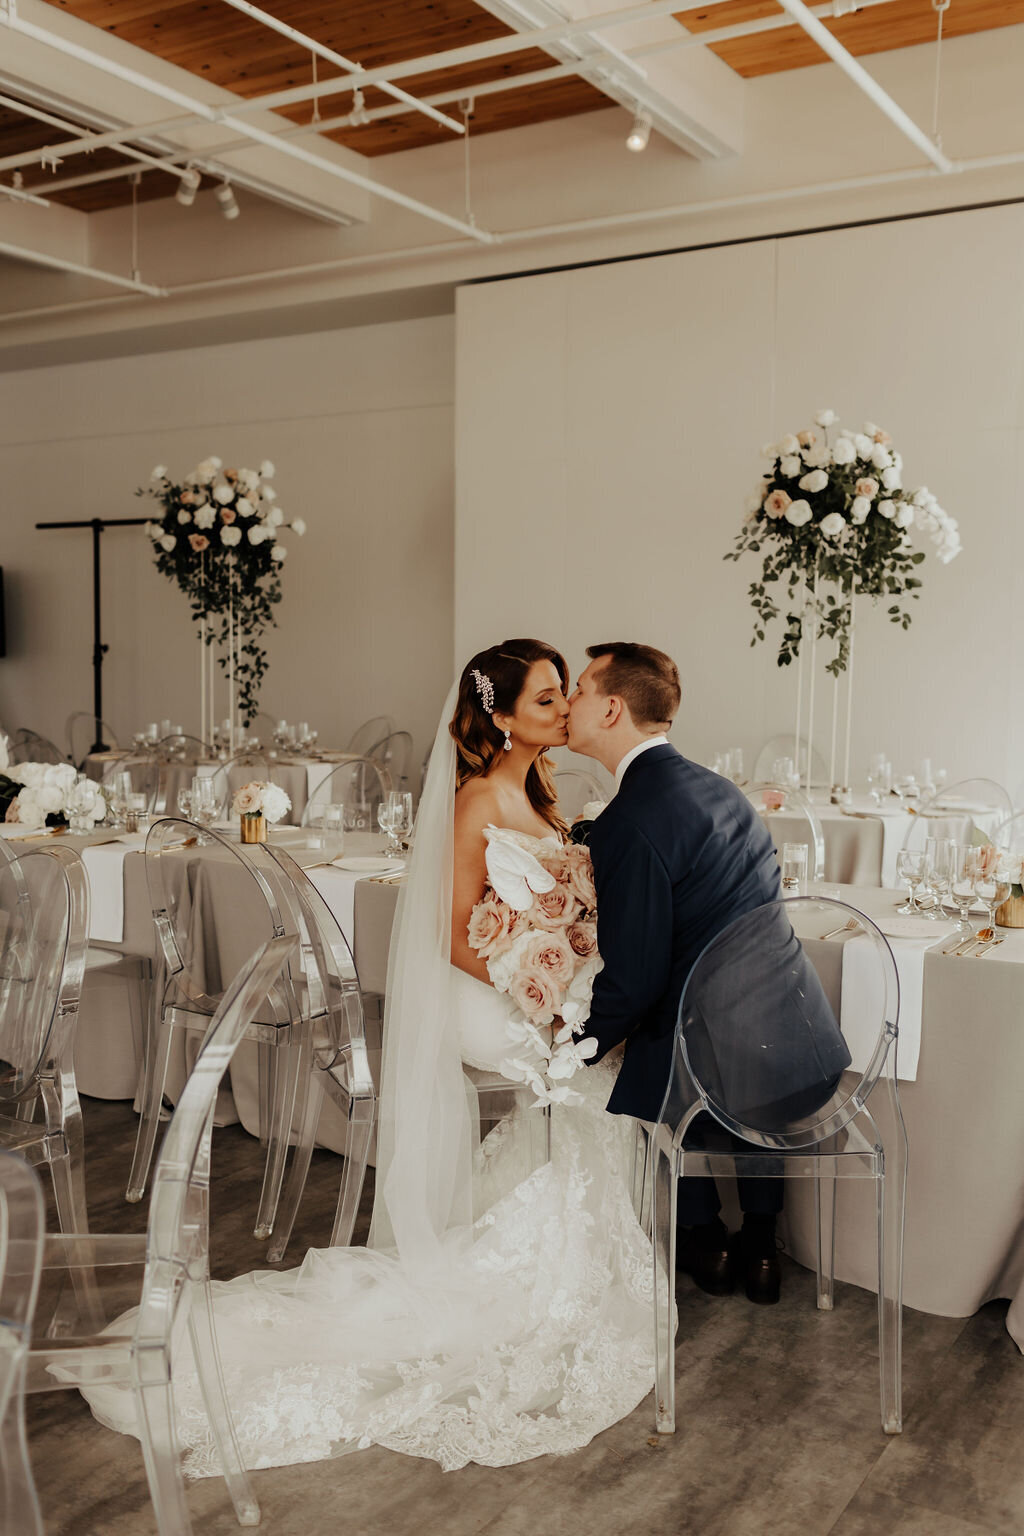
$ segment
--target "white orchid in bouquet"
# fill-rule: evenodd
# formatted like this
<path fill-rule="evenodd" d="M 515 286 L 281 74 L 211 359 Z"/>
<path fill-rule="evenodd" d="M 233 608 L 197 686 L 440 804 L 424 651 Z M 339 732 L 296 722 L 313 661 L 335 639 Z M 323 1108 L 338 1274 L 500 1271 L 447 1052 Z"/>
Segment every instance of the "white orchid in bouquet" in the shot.
<path fill-rule="evenodd" d="M 253 781 L 241 787 L 234 795 L 231 808 L 232 814 L 240 817 L 263 816 L 271 826 L 281 820 L 291 808 L 291 801 L 286 791 L 278 785 L 261 781 Z"/>
<path fill-rule="evenodd" d="M 101 822 L 107 814 L 107 803 L 99 785 L 81 776 L 71 763 L 51 764 L 27 762 L 7 766 L 0 775 L 0 803 L 5 821 L 32 830 L 45 827 L 66 825 L 71 821 L 93 824 Z"/>
<path fill-rule="evenodd" d="M 851 592 L 889 601 L 888 618 L 906 630 L 912 621 L 906 602 L 918 599 L 922 581 L 915 573 L 926 553 L 914 547 L 913 532 L 928 535 L 941 562 L 947 565 L 961 550 L 958 526 L 926 487 L 908 491 L 903 485 L 903 460 L 886 431 L 869 421 L 857 432 L 842 428 L 833 410 L 822 410 L 815 416 L 815 428 L 788 435 L 762 450 L 771 463 L 748 502 L 746 519 L 727 560 L 737 560 L 746 552 L 762 555 L 762 576 L 748 587 L 755 614 L 753 645 L 765 639 L 766 626 L 781 615 L 780 601 L 790 606 L 777 658 L 779 666 L 788 665 L 799 653 L 805 622 L 796 602 L 801 583 L 817 590 L 812 606 L 819 633 L 837 641 L 836 655 L 826 668 L 835 676 L 847 667 Z M 783 580 L 787 589 L 780 599 L 777 583 Z"/>
<path fill-rule="evenodd" d="M 286 527 L 301 538 L 307 529 L 302 517 L 287 522 L 272 484 L 276 466 L 264 459 L 258 469 L 223 467 L 221 458 L 210 456 L 176 483 L 163 464 L 153 470 L 149 487 L 135 494 L 152 496 L 163 507 L 160 517 L 146 524 L 145 531 L 152 541 L 158 570 L 176 582 L 189 601 L 195 621 L 216 619 L 207 634 L 207 644 L 224 644 L 228 637 L 230 611 L 244 640 L 236 665 L 240 713 L 249 725 L 257 712 L 259 690 L 266 668 L 266 655 L 256 638 L 273 622 L 273 609 L 281 596 L 281 567 L 289 553 L 281 535 Z M 218 662 L 226 670 L 229 659 L 222 654 Z"/>

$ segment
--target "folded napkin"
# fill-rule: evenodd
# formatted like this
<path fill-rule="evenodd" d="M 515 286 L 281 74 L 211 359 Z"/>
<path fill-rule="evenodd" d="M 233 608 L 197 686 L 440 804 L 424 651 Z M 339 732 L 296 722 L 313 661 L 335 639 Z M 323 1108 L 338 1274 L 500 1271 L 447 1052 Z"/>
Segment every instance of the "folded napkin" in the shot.
<path fill-rule="evenodd" d="M 863 1072 L 871 1059 L 883 1018 L 883 996 L 882 977 L 874 956 L 874 942 L 866 934 L 850 937 L 843 945 L 841 992 L 841 1027 L 852 1057 L 851 1070 Z M 942 927 L 926 939 L 890 938 L 889 942 L 894 956 L 899 984 L 899 1040 L 897 1058 L 897 1075 L 900 1080 L 916 1081 L 921 1042 L 924 958 L 927 951 L 951 932 L 952 928 Z"/>

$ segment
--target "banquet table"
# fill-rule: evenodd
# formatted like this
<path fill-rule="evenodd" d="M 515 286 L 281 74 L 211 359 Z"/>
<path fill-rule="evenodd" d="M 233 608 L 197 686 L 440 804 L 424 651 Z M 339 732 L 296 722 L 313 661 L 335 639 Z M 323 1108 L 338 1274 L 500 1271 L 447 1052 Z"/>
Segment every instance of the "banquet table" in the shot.
<path fill-rule="evenodd" d="M 1024 930 L 998 930 L 1005 941 L 980 960 L 941 955 L 947 929 L 937 927 L 938 943 L 924 954 L 920 1044 L 913 1081 L 900 1081 L 899 1092 L 909 1140 L 904 1296 L 908 1306 L 943 1316 L 968 1316 L 993 1297 L 1011 1298 L 1008 1329 L 1024 1350 L 1024 1116 L 1020 1108 L 1024 1075 Z M 836 1278 L 873 1290 L 877 1289 L 875 1191 L 868 1180 L 844 1180 L 837 1198 Z M 398 887 L 362 882 L 354 892 L 354 916 L 363 985 L 384 986 L 387 946 L 398 897 Z M 784 1224 L 788 1250 L 803 1265 L 814 1268 L 816 1237 L 812 1182 L 800 1179 L 788 1183 Z M 845 941 L 805 939 L 807 951 L 833 998 L 838 996 Z M 878 921 L 890 917 L 902 897 L 893 890 L 840 886 L 840 898 Z M 881 1094 L 869 1104 L 886 1130 Z M 845 1086 L 852 1086 L 857 1077 L 846 1074 Z"/>
<path fill-rule="evenodd" d="M 291 799 L 291 809 L 283 823 L 287 825 L 300 825 L 306 804 L 323 781 L 335 768 L 352 759 L 353 754 L 339 752 L 319 755 L 315 758 L 299 758 L 277 755 L 267 760 L 269 780 L 284 789 Z M 177 796 L 179 791 L 190 788 L 193 777 L 210 777 L 224 764 L 214 759 L 192 764 L 172 760 L 162 765 L 163 805 L 168 815 L 177 814 Z M 100 754 L 89 754 L 84 763 L 85 774 L 97 781 L 102 780 L 103 774 L 115 764 L 131 754 L 119 750 Z M 246 770 L 235 768 L 233 788 L 246 781 Z"/>

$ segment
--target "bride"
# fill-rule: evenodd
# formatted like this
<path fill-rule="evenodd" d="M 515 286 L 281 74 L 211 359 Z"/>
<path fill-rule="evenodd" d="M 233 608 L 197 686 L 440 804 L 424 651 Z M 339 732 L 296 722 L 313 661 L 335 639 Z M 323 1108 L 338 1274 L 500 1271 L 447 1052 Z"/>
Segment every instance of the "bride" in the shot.
<path fill-rule="evenodd" d="M 631 1121 L 604 1112 L 616 1069 L 606 1060 L 575 1075 L 576 1102 L 551 1107 L 551 1158 L 540 1167 L 532 1156 L 539 1110 L 523 1104 L 479 1145 L 475 1093 L 463 1065 L 516 1077 L 509 999 L 495 990 L 467 938 L 470 914 L 488 882 L 488 849 L 507 839 L 528 850 L 565 834 L 544 752 L 567 742 L 567 664 L 553 648 L 534 640 L 511 640 L 474 655 L 446 703 L 434 744 L 388 976 L 375 1205 L 368 1247 L 311 1250 L 296 1271 L 251 1273 L 213 1286 L 217 1337 L 243 1459 L 250 1469 L 317 1460 L 374 1444 L 437 1461 L 447 1471 L 472 1462 L 495 1466 L 576 1450 L 636 1407 L 654 1385 L 650 1246 L 634 1216 L 630 1193 L 634 1143 Z M 178 1428 L 191 1476 L 220 1471 L 197 1384 L 184 1347 L 174 1369 Z M 113 1428 L 133 1432 L 131 1394 L 97 1385 L 84 1388 L 96 1416 Z"/>

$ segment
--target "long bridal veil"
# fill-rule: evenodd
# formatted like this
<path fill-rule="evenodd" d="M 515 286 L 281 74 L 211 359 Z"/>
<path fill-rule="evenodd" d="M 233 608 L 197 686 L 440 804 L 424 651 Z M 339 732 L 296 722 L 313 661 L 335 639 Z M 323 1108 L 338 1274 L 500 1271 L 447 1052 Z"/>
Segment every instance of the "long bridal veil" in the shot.
<path fill-rule="evenodd" d="M 436 1262 L 444 1233 L 472 1224 L 472 1132 L 458 1039 L 450 958 L 456 750 L 448 728 L 459 692 L 457 681 L 447 696 L 436 733 L 418 813 L 408 879 L 400 896 L 387 979 L 375 1205 L 369 1247 L 395 1249 L 403 1265 L 418 1269 Z"/>

